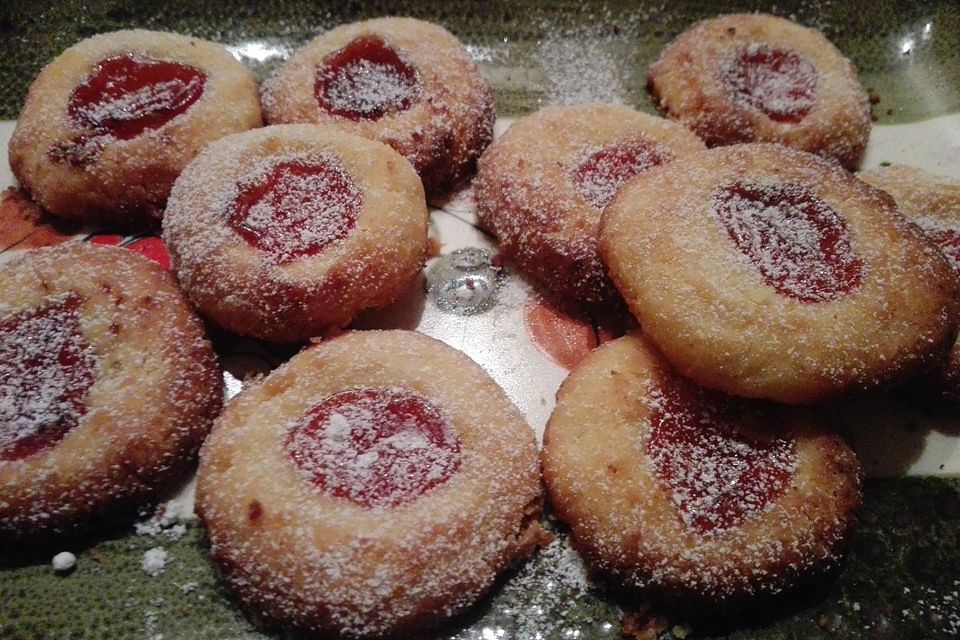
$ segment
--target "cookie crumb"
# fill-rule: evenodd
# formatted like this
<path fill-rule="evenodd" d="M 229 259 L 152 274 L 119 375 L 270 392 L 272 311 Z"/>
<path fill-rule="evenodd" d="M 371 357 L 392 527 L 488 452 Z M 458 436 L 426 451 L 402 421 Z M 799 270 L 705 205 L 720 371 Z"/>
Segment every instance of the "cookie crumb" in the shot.
<path fill-rule="evenodd" d="M 152 577 L 156 577 L 163 572 L 169 558 L 168 552 L 163 547 L 155 547 L 145 551 L 141 564 L 141 569 Z"/>
<path fill-rule="evenodd" d="M 66 551 L 58 553 L 53 557 L 51 562 L 54 572 L 61 574 L 65 574 L 73 570 L 76 564 L 76 556 L 72 553 Z"/>

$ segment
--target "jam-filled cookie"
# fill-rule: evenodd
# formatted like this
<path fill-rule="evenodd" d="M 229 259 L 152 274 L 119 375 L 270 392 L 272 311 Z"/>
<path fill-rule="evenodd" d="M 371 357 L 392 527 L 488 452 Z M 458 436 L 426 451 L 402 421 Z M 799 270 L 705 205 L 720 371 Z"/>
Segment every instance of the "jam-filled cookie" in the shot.
<path fill-rule="evenodd" d="M 918 226 L 940 249 L 950 264 L 955 275 L 960 276 L 960 180 L 934 175 L 915 168 L 899 165 L 874 168 L 858 175 L 862 180 L 890 194 L 896 202 L 899 213 Z M 945 366 L 934 371 L 924 382 L 929 383 L 931 390 L 940 393 L 945 400 L 960 402 L 960 341 L 951 349 Z"/>
<path fill-rule="evenodd" d="M 440 26 L 410 18 L 382 18 L 341 26 L 312 40 L 296 53 L 267 80 L 262 89 L 263 114 L 269 123 L 310 122 L 336 124 L 352 132 L 387 143 L 414 164 L 428 194 L 442 192 L 465 174 L 492 139 L 494 112 L 492 92 L 460 41 Z"/>
<path fill-rule="evenodd" d="M 147 259 L 128 250 L 72 243 L 28 252 L 0 269 L 0 543 L 21 543 L 91 524 L 107 515 L 148 498 L 177 479 L 196 461 L 196 453 L 222 403 L 221 381 L 215 356 L 198 320 L 168 274 Z"/>
<path fill-rule="evenodd" d="M 211 554 L 228 586 L 249 609 L 280 625 L 344 637 L 379 637 L 427 627 L 465 609 L 490 587 L 499 572 L 529 554 L 544 536 L 537 519 L 541 501 L 536 446 L 533 433 L 502 391 L 471 359 L 432 338 L 408 331 L 367 331 L 347 334 L 309 348 L 241 394 L 227 406 L 202 449 L 196 507 L 211 541 Z"/>
<path fill-rule="evenodd" d="M 899 381 L 934 364 L 953 342 L 960 302 L 956 283 L 944 256 L 897 213 L 892 199 L 825 159 L 778 145 L 749 144 L 723 147 L 687 156 L 626 186 L 603 214 L 600 248 L 612 279 L 646 333 L 681 374 L 727 393 L 791 403 L 815 402 L 855 389 L 866 389 Z"/>
<path fill-rule="evenodd" d="M 178 174 L 209 142 L 229 134 L 261 125 L 256 81 L 252 73 L 220 46 L 210 42 L 171 33 L 131 30 L 94 36 L 71 47 L 46 66 L 32 84 L 10 141 L 9 156 L 13 173 L 39 204 L 58 217 L 139 226 L 160 215 L 171 187 Z"/>
<path fill-rule="evenodd" d="M 172 191 L 163 222 L 163 234 L 180 284 L 202 313 L 224 327 L 241 334 L 279 342 L 301 341 L 347 324 L 361 311 L 384 306 L 396 300 L 420 272 L 426 252 L 428 214 L 421 182 L 410 163 L 386 145 L 330 126 L 312 125 L 278 125 L 230 136 L 210 145 L 183 172 Z"/>
<path fill-rule="evenodd" d="M 834 566 L 855 523 L 859 502 L 860 467 L 853 453 L 838 437 L 819 430 L 812 415 L 768 403 L 752 403 L 700 388 L 675 374 L 643 337 L 629 336 L 599 346 L 572 372 L 559 390 L 556 407 L 545 430 L 542 464 L 548 495 L 560 518 L 570 524 L 576 547 L 592 565 L 625 586 L 642 590 L 669 605 L 702 613 L 713 612 L 725 605 L 741 604 L 752 595 L 777 593 Z"/>
<path fill-rule="evenodd" d="M 591 305 L 608 304 L 620 298 L 604 272 L 597 250 L 597 233 L 601 212 L 627 181 L 653 167 L 669 163 L 677 156 L 704 149 L 703 144 L 692 132 L 677 124 L 613 104 L 545 108 L 514 123 L 482 156 L 475 184 L 478 223 L 497 237 L 502 253 L 543 285 L 566 298 Z"/>
<path fill-rule="evenodd" d="M 688 125 L 711 146 L 745 142 L 776 142 L 834 159 L 851 170 L 860 164 L 871 126 L 868 96 L 859 81 L 855 67 L 819 32 L 782 18 L 760 14 L 732 14 L 699 22 L 675 38 L 648 71 L 648 86 L 658 104 L 668 116 Z"/>

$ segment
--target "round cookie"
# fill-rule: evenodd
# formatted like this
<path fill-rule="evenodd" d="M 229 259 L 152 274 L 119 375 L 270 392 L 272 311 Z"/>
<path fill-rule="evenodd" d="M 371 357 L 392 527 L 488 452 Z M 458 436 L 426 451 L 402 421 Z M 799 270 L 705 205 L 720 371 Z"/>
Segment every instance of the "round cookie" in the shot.
<path fill-rule="evenodd" d="M 950 264 L 955 275 L 960 276 L 960 180 L 930 174 L 921 170 L 901 165 L 886 166 L 859 173 L 860 179 L 890 194 L 896 202 L 899 213 L 918 226 L 940 249 Z M 955 342 L 944 367 L 936 370 L 924 381 L 947 401 L 960 402 L 960 342 Z"/>
<path fill-rule="evenodd" d="M 684 157 L 627 185 L 603 214 L 600 248 L 611 277 L 644 330 L 680 374 L 727 393 L 791 403 L 808 403 L 895 382 L 934 365 L 954 340 L 958 310 L 957 285 L 945 260 L 917 229 L 898 214 L 891 198 L 822 158 L 781 146 L 752 144 L 718 148 Z"/>
<path fill-rule="evenodd" d="M 669 116 L 690 127 L 711 146 L 745 142 L 776 142 L 837 160 L 850 170 L 859 166 L 869 136 L 871 121 L 868 97 L 860 83 L 854 66 L 819 32 L 785 19 L 763 14 L 732 14 L 698 22 L 674 39 L 647 72 L 648 86 L 660 108 Z"/>
<path fill-rule="evenodd" d="M 0 269 L 0 540 L 5 543 L 34 543 L 38 538 L 86 526 L 149 498 L 181 477 L 196 460 L 196 453 L 223 401 L 217 360 L 198 320 L 168 274 L 147 259 L 127 250 L 74 243 L 28 252 Z"/>
<path fill-rule="evenodd" d="M 210 142 L 228 134 L 260 126 L 261 118 L 255 76 L 218 44 L 176 34 L 130 29 L 95 36 L 73 45 L 45 67 L 32 84 L 9 145 L 10 164 L 15 176 L 41 206 L 55 215 L 65 218 L 131 226 L 142 225 L 159 216 L 177 174 Z"/>
<path fill-rule="evenodd" d="M 591 305 L 607 305 L 619 301 L 619 296 L 607 277 L 595 247 L 601 213 L 625 182 L 655 166 L 668 163 L 675 157 L 704 149 L 701 141 L 685 127 L 620 105 L 589 105 L 545 108 L 514 123 L 482 156 L 474 183 L 478 223 L 497 237 L 502 253 L 544 286 L 566 298 Z"/>
<path fill-rule="evenodd" d="M 837 562 L 853 526 L 859 502 L 860 467 L 853 453 L 838 437 L 818 430 L 814 416 L 793 408 L 744 401 L 698 387 L 674 374 L 644 337 L 630 335 L 602 345 L 587 356 L 562 385 L 544 436 L 542 467 L 549 498 L 559 517 L 570 525 L 575 546 L 593 566 L 626 587 L 637 589 L 669 605 L 703 614 L 744 603 L 750 596 L 778 593 L 828 569 Z"/>
<path fill-rule="evenodd" d="M 262 101 L 265 117 L 270 124 L 306 122 L 335 124 L 347 130 L 389 144 L 414 165 L 428 194 L 436 194 L 448 188 L 467 173 L 493 137 L 494 104 L 491 90 L 461 43 L 443 27 L 411 18 L 382 18 L 344 25 L 317 37 L 292 55 L 262 86 Z"/>
<path fill-rule="evenodd" d="M 489 588 L 499 572 L 529 554 L 544 536 L 537 519 L 541 504 L 537 451 L 532 432 L 499 387 L 470 358 L 431 338 L 408 331 L 367 331 L 347 334 L 311 347 L 241 394 L 227 406 L 202 449 L 196 505 L 211 541 L 211 554 L 228 586 L 248 608 L 281 625 L 339 637 L 377 637 L 424 629 L 465 609 Z"/>
<path fill-rule="evenodd" d="M 385 306 L 400 297 L 421 270 L 427 247 L 428 216 L 422 185 L 411 165 L 388 146 L 327 125 L 280 125 L 237 134 L 211 144 L 183 172 L 172 190 L 163 222 L 163 234 L 180 284 L 202 313 L 224 327 L 241 334 L 278 342 L 301 341 L 344 326 L 363 310 Z"/>

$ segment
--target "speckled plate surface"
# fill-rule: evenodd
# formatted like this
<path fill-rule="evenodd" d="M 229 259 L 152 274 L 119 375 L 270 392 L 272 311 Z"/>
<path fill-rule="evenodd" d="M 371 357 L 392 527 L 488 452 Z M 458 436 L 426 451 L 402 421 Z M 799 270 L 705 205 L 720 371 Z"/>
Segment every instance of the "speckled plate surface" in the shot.
<path fill-rule="evenodd" d="M 617 638 L 626 611 L 632 629 L 667 638 L 951 638 L 960 635 L 960 414 L 928 414 L 902 395 L 886 394 L 835 407 L 849 426 L 846 434 L 869 472 L 862 521 L 842 570 L 810 592 L 719 627 L 661 617 L 591 581 L 563 536 L 501 582 L 489 598 L 432 638 Z M 653 113 L 643 82 L 645 67 L 671 37 L 697 19 L 718 13 L 710 3 L 572 2 L 557 0 L 522 7 L 508 2 L 468 3 L 352 2 L 330 5 L 280 0 L 257 7 L 232 0 L 201 6 L 188 2 L 143 3 L 7 2 L 0 6 L 0 118 L 14 120 L 31 77 L 61 49 L 92 33 L 133 26 L 181 31 L 221 42 L 262 76 L 306 39 L 334 25 L 364 17 L 392 14 L 412 15 L 445 24 L 465 42 L 496 91 L 501 133 L 511 118 L 545 105 L 595 101 L 623 102 Z M 109 533 L 22 556 L 0 559 L 0 638 L 274 638 L 278 633 L 256 627 L 220 588 L 206 559 L 202 532 L 189 515 L 193 492 L 189 483 L 171 501 L 145 514 L 137 527 L 122 522 Z M 430 233 L 441 242 L 441 253 L 406 297 L 389 309 L 364 316 L 354 326 L 417 328 L 462 350 L 482 364 L 506 390 L 539 435 L 552 408 L 554 393 L 568 370 L 563 365 L 596 342 L 596 319 L 570 317 L 551 308 L 513 271 L 489 267 L 496 245 L 476 228 L 468 190 L 434 206 Z M 881 1 L 868 4 L 842 2 L 724 3 L 723 11 L 765 9 L 822 29 L 856 64 L 873 97 L 876 120 L 864 168 L 893 161 L 960 178 L 960 7 L 956 2 L 906 3 Z M 30 246 L 65 241 L 114 242 L 158 257 L 149 236 L 126 237 L 106 229 L 74 229 L 39 225 L 6 231 L 0 261 Z M 228 393 L 237 393 L 246 374 L 269 370 L 291 354 L 220 335 Z M 48 563 L 53 552 L 66 549 L 79 556 L 75 570 L 55 576 Z M 0 188 L 13 184 L 4 153 L 13 122 L 0 123 Z M 145 553 L 166 554 L 155 576 L 144 570 Z"/>

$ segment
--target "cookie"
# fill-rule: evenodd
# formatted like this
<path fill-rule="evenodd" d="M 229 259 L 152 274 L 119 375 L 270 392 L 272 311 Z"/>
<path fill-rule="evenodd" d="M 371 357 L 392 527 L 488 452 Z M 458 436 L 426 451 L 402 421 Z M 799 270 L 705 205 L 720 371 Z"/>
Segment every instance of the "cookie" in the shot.
<path fill-rule="evenodd" d="M 220 46 L 210 42 L 177 34 L 138 30 L 127 30 L 98 35 L 75 44 L 47 65 L 32 84 L 9 145 L 10 164 L 15 176 L 41 206 L 58 217 L 133 227 L 146 225 L 161 215 L 172 184 L 182 169 L 210 142 L 229 134 L 260 126 L 261 120 L 256 81 L 252 73 Z"/>
<path fill-rule="evenodd" d="M 163 221 L 163 233 L 179 283 L 202 314 L 233 332 L 276 342 L 298 342 L 346 325 L 361 311 L 391 304 L 408 288 L 422 267 L 426 254 L 428 217 L 422 185 L 411 165 L 388 146 L 326 125 L 280 125 L 229 136 L 209 146 L 177 179 Z"/>
<path fill-rule="evenodd" d="M 648 69 L 647 82 L 654 99 L 666 115 L 690 127 L 710 146 L 749 142 L 775 142 L 833 159 L 852 170 L 860 164 L 871 126 L 868 96 L 860 83 L 854 66 L 818 31 L 779 17 L 762 14 L 732 14 L 698 22 L 675 38 Z"/>
<path fill-rule="evenodd" d="M 619 584 L 675 608 L 701 615 L 713 613 L 794 587 L 834 567 L 855 524 L 861 472 L 853 452 L 836 436 L 823 431 L 815 415 L 793 408 L 741 400 L 703 389 L 676 375 L 645 338 L 633 334 L 599 346 L 572 372 L 559 390 L 556 407 L 546 428 L 541 462 L 549 499 L 560 518 L 571 526 L 574 544 L 594 568 Z"/>
<path fill-rule="evenodd" d="M 921 170 L 901 165 L 894 165 L 861 172 L 859 178 L 891 195 L 897 203 L 898 212 L 915 224 L 936 244 L 947 259 L 955 275 L 960 276 L 960 181 L 927 173 Z M 930 393 L 950 402 L 960 402 L 960 344 L 955 342 L 943 366 L 937 368 L 920 381 Z"/>
<path fill-rule="evenodd" d="M 543 536 L 538 521 L 540 490 L 534 435 L 499 387 L 471 359 L 432 338 L 408 331 L 366 331 L 350 333 L 307 349 L 231 401 L 202 449 L 197 492 L 197 509 L 211 541 L 211 555 L 228 586 L 248 609 L 281 626 L 340 637 L 378 637 L 422 630 L 464 610 L 485 593 L 502 570 L 529 554 Z"/>
<path fill-rule="evenodd" d="M 599 245 L 610 274 L 644 331 L 681 375 L 728 393 L 789 403 L 812 403 L 855 391 L 893 384 L 931 367 L 953 343 L 958 314 L 957 285 L 947 263 L 921 233 L 898 214 L 891 198 L 822 158 L 778 145 L 735 145 L 686 156 L 627 185 L 604 213 Z"/>
<path fill-rule="evenodd" d="M 28 252 L 3 267 L 0 282 L 0 542 L 20 544 L 90 526 L 156 495 L 189 470 L 222 402 L 222 384 L 216 358 L 198 320 L 168 274 L 147 259 L 127 250 L 72 243 Z"/>
<path fill-rule="evenodd" d="M 384 142 L 408 159 L 420 174 L 428 195 L 443 192 L 466 174 L 492 138 L 494 117 L 493 95 L 464 46 L 443 27 L 411 18 L 383 18 L 344 25 L 315 38 L 297 51 L 264 83 L 261 98 L 266 120 L 271 124 L 307 122 L 338 125 L 348 131 Z"/>
<path fill-rule="evenodd" d="M 542 285 L 565 299 L 593 306 L 608 306 L 620 303 L 619 296 L 606 275 L 597 251 L 597 236 L 601 212 L 629 179 L 686 153 L 702 150 L 704 145 L 694 134 L 680 125 L 621 106 L 598 105 L 545 108 L 514 123 L 482 156 L 474 184 L 479 226 L 497 236 L 501 253 Z"/>

